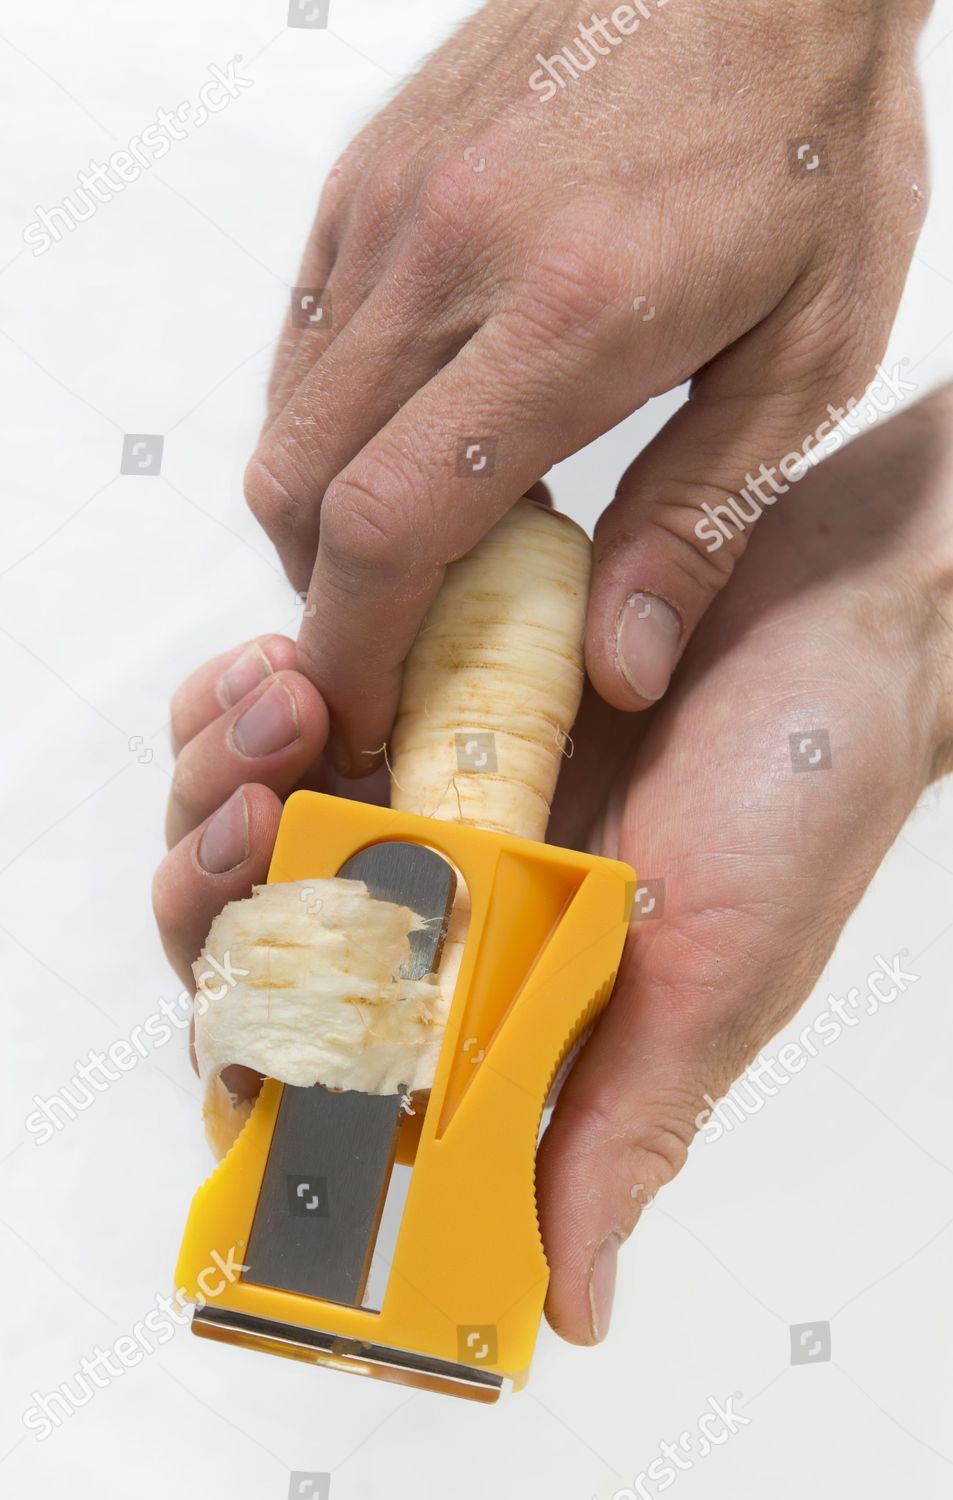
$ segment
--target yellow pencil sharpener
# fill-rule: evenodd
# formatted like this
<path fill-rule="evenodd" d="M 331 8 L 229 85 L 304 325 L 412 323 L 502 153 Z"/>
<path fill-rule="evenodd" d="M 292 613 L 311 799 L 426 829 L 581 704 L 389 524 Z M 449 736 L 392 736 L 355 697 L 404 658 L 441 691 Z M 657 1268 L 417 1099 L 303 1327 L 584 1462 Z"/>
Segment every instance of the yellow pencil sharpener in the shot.
<path fill-rule="evenodd" d="M 526 1384 L 549 1277 L 535 1210 L 535 1153 L 544 1105 L 560 1063 L 610 997 L 632 911 L 636 876 L 627 864 L 497 833 L 308 792 L 298 792 L 284 807 L 268 881 L 297 881 L 346 874 L 367 879 L 369 891 L 446 918 L 457 877 L 465 882 L 472 911 L 432 1090 L 410 1115 L 406 1099 L 288 1087 L 269 1079 L 234 1146 L 193 1197 L 177 1269 L 177 1286 L 197 1304 L 192 1326 L 198 1336 L 492 1403 L 507 1379 L 517 1389 Z M 368 1297 L 368 1283 L 396 1173 L 405 1184 L 377 1293 Z M 209 1300 L 199 1278 L 230 1247 L 238 1247 L 244 1269 Z M 431 924 L 431 949 L 418 955 L 423 973 L 432 967 L 442 924 Z"/>

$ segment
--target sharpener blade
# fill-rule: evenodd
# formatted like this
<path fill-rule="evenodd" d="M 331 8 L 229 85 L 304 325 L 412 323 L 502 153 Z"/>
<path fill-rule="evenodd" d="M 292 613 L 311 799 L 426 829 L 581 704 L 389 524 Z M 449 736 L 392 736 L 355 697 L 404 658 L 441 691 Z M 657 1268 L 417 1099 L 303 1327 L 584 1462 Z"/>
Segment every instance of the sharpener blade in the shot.
<path fill-rule="evenodd" d="M 354 1092 L 332 1092 L 318 1085 L 307 1088 L 284 1086 L 246 1255 L 245 1281 L 347 1305 L 361 1305 L 395 1152 L 403 1094 L 377 1096 Z M 442 856 L 421 845 L 396 841 L 374 844 L 348 860 L 338 873 L 341 877 L 364 880 L 371 897 L 398 902 L 428 920 L 426 928 L 410 934 L 411 955 L 402 972 L 406 978 L 418 979 L 437 969 L 456 886 L 455 872 Z"/>

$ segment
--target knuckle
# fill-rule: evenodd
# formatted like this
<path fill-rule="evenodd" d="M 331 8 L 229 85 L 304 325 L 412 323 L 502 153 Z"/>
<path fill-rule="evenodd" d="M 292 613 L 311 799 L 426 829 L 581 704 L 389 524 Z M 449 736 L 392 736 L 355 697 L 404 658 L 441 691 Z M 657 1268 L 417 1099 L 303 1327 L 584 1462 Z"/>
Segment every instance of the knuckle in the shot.
<path fill-rule="evenodd" d="M 344 213 L 354 189 L 355 152 L 352 145 L 337 158 L 328 173 L 321 190 L 312 236 L 317 237 L 320 227 L 330 234 L 336 234 L 339 230 Z"/>
<path fill-rule="evenodd" d="M 360 466 L 347 471 L 332 482 L 325 495 L 321 515 L 321 541 L 333 563 L 351 572 L 389 574 L 407 565 L 404 517 L 411 513 L 413 495 L 405 477 L 390 460 L 378 456 L 361 460 Z"/>
<path fill-rule="evenodd" d="M 360 188 L 358 214 L 363 233 L 373 232 L 403 211 L 407 186 L 413 170 L 413 158 L 403 146 L 389 145 L 378 150 Z"/>
<path fill-rule="evenodd" d="M 644 1208 L 658 1190 L 668 1184 L 684 1165 L 695 1129 L 699 1097 L 693 1087 L 680 1087 L 661 1092 L 654 1090 L 650 1099 L 642 1101 L 637 1115 L 633 1116 L 631 1095 L 602 1101 L 593 1100 L 585 1108 L 586 1120 L 584 1129 L 599 1154 L 608 1146 L 617 1158 L 620 1180 L 628 1182 L 634 1210 Z"/>
<path fill-rule="evenodd" d="M 756 515 L 742 516 L 731 502 L 736 501 L 735 492 L 708 479 L 700 480 L 665 478 L 666 495 L 644 502 L 639 517 L 620 531 L 616 531 L 609 511 L 596 525 L 595 536 L 601 562 L 611 568 L 615 559 L 658 549 L 704 610 L 725 585 L 744 550 Z"/>
<path fill-rule="evenodd" d="M 583 341 L 604 331 L 606 313 L 627 295 L 627 282 L 614 251 L 606 246 L 607 236 L 595 234 L 592 228 L 574 216 L 551 225 L 520 286 L 519 312 L 536 325 L 546 338 L 573 338 Z"/>
<path fill-rule="evenodd" d="M 357 189 L 354 174 L 345 158 L 340 159 L 331 169 L 321 188 L 317 206 L 310 230 L 299 278 L 301 284 L 313 284 L 317 279 L 316 268 L 322 266 L 330 268 L 338 254 Z"/>
<path fill-rule="evenodd" d="M 170 735 L 173 748 L 177 753 L 187 741 L 193 715 L 193 692 L 190 688 L 188 682 L 183 682 L 174 692 L 170 701 L 169 710 Z"/>
<path fill-rule="evenodd" d="M 832 278 L 822 292 L 790 321 L 772 370 L 772 383 L 777 389 L 791 392 L 792 404 L 799 404 L 803 398 L 818 398 L 829 390 L 832 366 L 845 373 L 872 368 L 882 352 L 888 326 L 885 313 L 878 315 L 875 306 L 868 307 L 870 317 L 865 315 L 864 296 L 860 294 L 851 274 L 840 278 Z"/>
<path fill-rule="evenodd" d="M 296 530 L 301 503 L 276 471 L 280 467 L 269 453 L 260 449 L 253 455 L 246 468 L 244 476 L 244 493 L 247 506 L 279 550 L 293 539 Z"/>
<path fill-rule="evenodd" d="M 472 240 L 486 191 L 480 179 L 461 156 L 459 160 L 446 159 L 431 167 L 418 187 L 414 209 L 414 236 L 418 247 L 442 252 L 455 251 L 469 244 Z"/>
<path fill-rule="evenodd" d="M 177 758 L 173 774 L 170 792 L 170 799 L 179 813 L 191 822 L 196 822 L 205 816 L 207 812 L 201 792 L 201 783 L 187 750 Z"/>
<path fill-rule="evenodd" d="M 735 564 L 744 552 L 753 521 L 740 517 L 732 505 L 736 498 L 734 492 L 711 482 L 684 482 L 678 487 L 685 498 L 683 505 L 658 502 L 649 517 L 650 527 L 661 533 L 675 565 L 700 595 L 706 605 L 716 596 L 733 573 Z M 712 516 L 718 516 L 722 524 L 716 524 Z M 727 510 L 726 517 L 719 509 Z"/>
<path fill-rule="evenodd" d="M 273 363 L 269 375 L 266 390 L 267 413 L 269 421 L 278 415 L 284 403 L 284 397 L 290 369 L 297 348 L 298 332 L 292 327 L 290 314 L 286 313 L 284 326 Z"/>

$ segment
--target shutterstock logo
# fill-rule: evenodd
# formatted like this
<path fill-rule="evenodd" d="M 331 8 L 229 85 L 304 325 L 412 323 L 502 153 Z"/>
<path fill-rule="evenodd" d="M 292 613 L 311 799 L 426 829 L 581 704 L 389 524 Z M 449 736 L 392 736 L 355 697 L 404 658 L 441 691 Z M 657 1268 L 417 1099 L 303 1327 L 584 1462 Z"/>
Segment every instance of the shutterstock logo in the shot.
<path fill-rule="evenodd" d="M 908 950 L 904 949 L 889 958 L 875 953 L 864 992 L 853 986 L 843 995 L 828 994 L 826 1008 L 802 1029 L 797 1039 L 784 1043 L 775 1055 L 761 1053 L 723 1097 L 715 1101 L 708 1093 L 703 1096 L 706 1106 L 695 1118 L 695 1127 L 704 1133 L 704 1139 L 712 1143 L 731 1133 L 736 1126 L 762 1109 L 767 1099 L 775 1096 L 825 1048 L 836 1042 L 845 1032 L 861 1024 L 865 1016 L 872 1016 L 907 992 L 921 977 L 906 968 Z"/>
<path fill-rule="evenodd" d="M 751 1419 L 734 1408 L 739 1397 L 737 1393 L 720 1400 L 711 1395 L 707 1398 L 706 1408 L 697 1418 L 692 1429 L 683 1430 L 674 1441 L 658 1442 L 658 1456 L 636 1475 L 631 1486 L 616 1491 L 612 1500 L 653 1500 L 671 1487 L 680 1473 L 688 1471 L 707 1458 L 750 1424 Z"/>
<path fill-rule="evenodd" d="M 218 114 L 255 82 L 238 71 L 242 56 L 237 54 L 224 65 L 212 64 L 207 67 L 210 78 L 199 88 L 196 101 L 184 100 L 171 110 L 162 107 L 156 111 L 153 119 L 103 162 L 91 160 L 88 167 L 77 173 L 77 186 L 61 200 L 50 207 L 35 206 L 35 219 L 22 230 L 23 241 L 32 247 L 34 256 L 42 255 L 125 190 L 193 132 L 203 127 L 213 115 Z"/>
<path fill-rule="evenodd" d="M 41 1443 L 80 1409 L 94 1399 L 96 1393 L 121 1378 L 173 1338 L 178 1329 L 190 1321 L 189 1301 L 201 1308 L 218 1297 L 249 1268 L 240 1258 L 245 1242 L 241 1240 L 224 1252 L 211 1250 L 211 1263 L 199 1272 L 196 1279 L 200 1291 L 190 1298 L 181 1286 L 170 1296 L 156 1292 L 153 1303 L 127 1333 L 122 1334 L 106 1348 L 96 1343 L 92 1355 L 84 1356 L 70 1377 L 50 1391 L 33 1390 L 31 1404 L 21 1416 L 22 1423 Z"/>
<path fill-rule="evenodd" d="M 868 385 L 860 402 L 850 397 L 844 407 L 827 402 L 828 417 L 812 433 L 805 436 L 800 448 L 785 455 L 778 465 L 762 462 L 755 474 L 748 472 L 745 476 L 745 486 L 725 501 L 713 505 L 705 501 L 701 507 L 704 516 L 695 524 L 694 531 L 708 553 L 714 552 L 757 520 L 765 508 L 772 506 L 825 457 L 834 453 L 865 426 L 870 427 L 899 408 L 908 397 L 919 390 L 917 384 L 904 378 L 902 368 L 908 361 L 902 360 L 890 370 L 878 365 L 876 378 Z"/>
<path fill-rule="evenodd" d="M 643 20 L 647 21 L 667 4 L 669 0 L 632 0 L 631 4 L 617 6 L 608 17 L 600 17 L 593 11 L 588 23 L 579 22 L 575 38 L 549 57 L 537 52 L 534 60 L 541 65 L 529 76 L 528 85 L 539 97 L 538 102 L 547 103 L 571 82 L 578 82 L 580 74 L 592 70 L 601 57 L 607 56 L 628 37 L 637 31 Z"/>

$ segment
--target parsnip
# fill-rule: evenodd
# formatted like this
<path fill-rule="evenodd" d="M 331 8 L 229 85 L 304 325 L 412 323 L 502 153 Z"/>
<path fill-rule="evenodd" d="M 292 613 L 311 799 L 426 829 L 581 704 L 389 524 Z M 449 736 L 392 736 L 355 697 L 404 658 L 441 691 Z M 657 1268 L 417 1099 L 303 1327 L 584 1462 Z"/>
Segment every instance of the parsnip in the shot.
<path fill-rule="evenodd" d="M 525 499 L 510 511 L 470 554 L 450 566 L 405 667 L 399 713 L 391 739 L 392 807 L 539 840 L 544 839 L 557 776 L 583 687 L 583 643 L 591 558 L 590 541 L 573 521 Z M 485 753 L 488 765 L 477 764 Z"/>
<path fill-rule="evenodd" d="M 400 707 L 391 742 L 392 804 L 395 808 L 541 840 L 545 835 L 551 799 L 583 685 L 583 639 L 590 567 L 590 542 L 574 522 L 524 499 L 465 557 L 450 566 L 407 662 Z M 469 897 L 461 882 L 437 978 L 410 983 L 397 978 L 417 918 L 405 908 L 371 899 L 361 883 L 341 879 L 260 886 L 248 900 L 230 903 L 215 921 L 194 971 L 199 988 L 195 1032 L 207 1134 L 217 1155 L 229 1148 L 252 1106 L 235 1098 L 222 1081 L 223 1068 L 238 1063 L 286 1083 L 385 1093 L 430 1088 L 463 949 L 469 910 Z M 232 972 L 247 969 L 224 994 L 214 985 L 202 996 L 201 978 L 213 961 L 221 971 L 230 961 Z"/>

